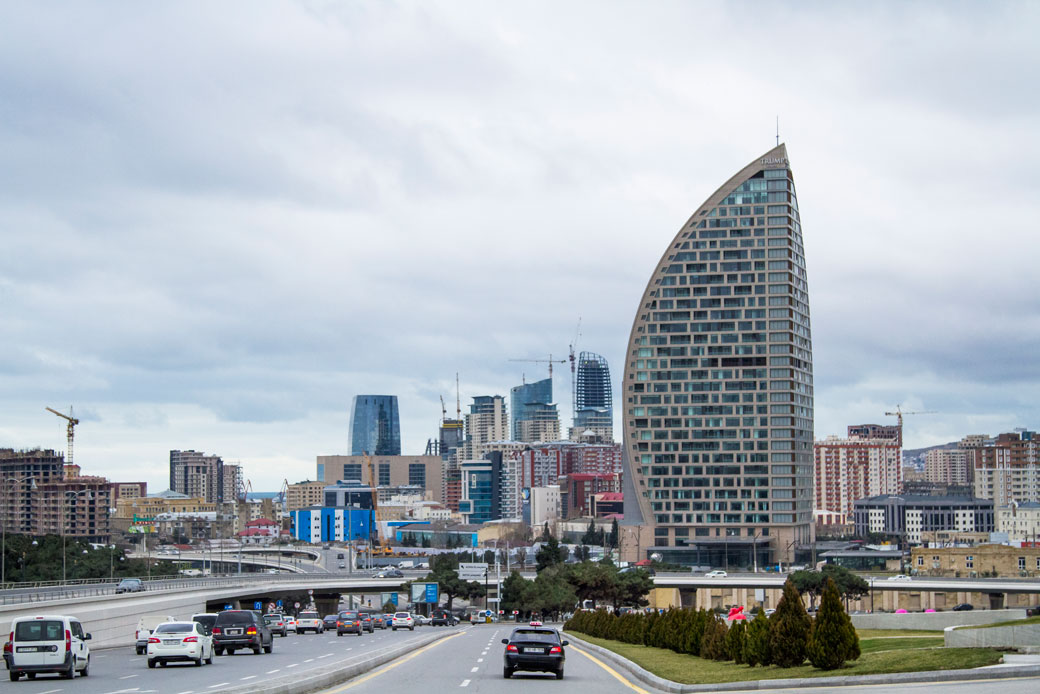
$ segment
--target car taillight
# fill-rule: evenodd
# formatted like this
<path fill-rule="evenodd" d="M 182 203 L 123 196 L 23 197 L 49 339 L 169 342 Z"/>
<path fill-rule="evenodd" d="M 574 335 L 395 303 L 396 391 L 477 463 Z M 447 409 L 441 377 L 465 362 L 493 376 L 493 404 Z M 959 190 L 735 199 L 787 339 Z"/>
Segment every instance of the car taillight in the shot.
<path fill-rule="evenodd" d="M 518 650 L 517 646 L 510 644 L 511 645 L 507 645 L 506 651 L 509 652 L 518 652 Z"/>
<path fill-rule="evenodd" d="M 557 646 L 553 646 L 548 653 L 553 654 L 558 654 L 562 652 L 561 648 Z"/>
<path fill-rule="evenodd" d="M 138 630 L 136 631 L 135 632 L 135 640 L 139 640 L 140 638 L 140 631 Z"/>
<path fill-rule="evenodd" d="M 151 637 L 148 639 L 148 643 L 154 643 L 156 644 L 160 643 L 160 639 L 156 637 Z"/>
<path fill-rule="evenodd" d="M 184 644 L 185 643 L 197 643 L 198 641 L 197 637 L 195 636 L 191 636 L 183 639 Z"/>
<path fill-rule="evenodd" d="M 254 635 L 258 632 L 257 631 L 255 627 L 249 627 L 247 630 L 247 635 Z"/>
<path fill-rule="evenodd" d="M 339 621 L 337 621 L 337 627 L 339 626 L 343 626 L 343 622 Z"/>
<path fill-rule="evenodd" d="M 212 628 L 211 634 L 216 635 L 220 635 L 221 633 L 221 628 L 216 626 Z"/>
<path fill-rule="evenodd" d="M 65 632 L 65 648 L 66 652 L 71 652 L 71 634 L 70 630 L 66 629 Z"/>
<path fill-rule="evenodd" d="M 360 625 L 360 621 L 356 621 L 358 622 L 354 622 L 355 627 Z"/>

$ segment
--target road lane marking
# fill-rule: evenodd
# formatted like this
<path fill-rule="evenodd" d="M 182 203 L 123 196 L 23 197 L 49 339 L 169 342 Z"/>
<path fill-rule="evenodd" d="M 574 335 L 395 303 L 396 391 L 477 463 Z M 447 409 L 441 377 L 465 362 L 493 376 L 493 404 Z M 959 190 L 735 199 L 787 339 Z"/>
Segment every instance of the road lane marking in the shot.
<path fill-rule="evenodd" d="M 300 664 L 299 663 L 296 663 L 288 665 L 287 664 L 286 669 L 296 667 Z"/>
<path fill-rule="evenodd" d="M 478 671 L 479 669 L 479 667 L 474 667 L 472 668 L 471 669 L 471 673 L 474 673 Z"/>
<path fill-rule="evenodd" d="M 462 687 L 466 687 L 470 684 L 471 680 L 467 679 L 463 680 L 459 686 Z"/>
<path fill-rule="evenodd" d="M 128 675 L 120 677 L 117 679 L 123 680 L 133 678 L 139 676 L 136 674 L 130 674 L 132 675 Z"/>
<path fill-rule="evenodd" d="M 256 675 L 253 675 L 241 678 L 240 677 L 240 681 L 244 681 L 248 680 L 253 679 L 257 676 Z"/>
<path fill-rule="evenodd" d="M 48 690 L 44 692 L 39 693 L 41 694 L 55 694 L 55 693 L 63 691 L 62 689 L 54 689 L 52 690 Z"/>
<path fill-rule="evenodd" d="M 325 694 L 338 694 L 365 682 L 389 671 L 435 647 L 465 633 L 461 631 L 457 633 L 428 645 L 390 663 L 385 666 L 338 688 L 330 690 L 326 690 Z"/>
<path fill-rule="evenodd" d="M 478 663 L 482 663 L 484 659 L 482 658 L 478 658 L 477 661 Z"/>
<path fill-rule="evenodd" d="M 215 688 L 228 686 L 231 683 L 227 682 L 224 682 L 226 683 L 220 683 L 207 687 L 210 689 L 215 689 Z"/>
<path fill-rule="evenodd" d="M 313 662 L 314 658 L 312 658 L 304 661 L 304 663 L 306 663 Z"/>
<path fill-rule="evenodd" d="M 319 656 L 318 657 L 319 659 L 328 658 L 326 657 L 331 657 L 335 654 L 330 653 Z"/>
<path fill-rule="evenodd" d="M 277 669 L 269 671 L 268 672 L 264 674 L 274 674 L 280 672 L 280 669 Z"/>
<path fill-rule="evenodd" d="M 587 658 L 607 672 L 627 687 L 639 694 L 649 694 L 648 691 L 632 683 L 612 668 L 590 654 L 572 645 L 571 649 Z"/>

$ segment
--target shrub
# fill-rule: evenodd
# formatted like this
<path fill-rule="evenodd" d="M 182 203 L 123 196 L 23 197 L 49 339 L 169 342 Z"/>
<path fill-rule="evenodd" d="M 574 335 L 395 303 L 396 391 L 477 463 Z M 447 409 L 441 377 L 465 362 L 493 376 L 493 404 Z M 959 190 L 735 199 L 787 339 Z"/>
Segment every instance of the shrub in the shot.
<path fill-rule="evenodd" d="M 772 661 L 771 655 L 770 626 L 768 619 L 761 608 L 755 617 L 748 626 L 745 638 L 744 661 L 751 666 L 758 665 L 769 665 Z"/>
<path fill-rule="evenodd" d="M 725 625 L 712 614 L 710 620 L 705 628 L 704 635 L 702 640 L 700 656 L 705 659 L 720 660 L 729 660 L 729 655 L 726 643 L 727 629 Z"/>
<path fill-rule="evenodd" d="M 794 667 L 802 664 L 805 660 L 811 624 L 811 620 L 806 612 L 800 596 L 793 583 L 788 579 L 784 585 L 782 597 L 770 621 L 771 662 L 781 667 Z"/>
<path fill-rule="evenodd" d="M 729 658 L 738 664 L 744 663 L 744 650 L 746 638 L 746 620 L 734 620 L 729 629 L 726 640 L 726 644 Z"/>
<path fill-rule="evenodd" d="M 842 605 L 839 591 L 835 582 L 828 578 L 823 589 L 819 612 L 812 625 L 807 651 L 808 658 L 814 667 L 825 670 L 833 670 L 842 666 L 846 660 L 855 659 L 859 656 L 858 637 L 849 617 Z"/>

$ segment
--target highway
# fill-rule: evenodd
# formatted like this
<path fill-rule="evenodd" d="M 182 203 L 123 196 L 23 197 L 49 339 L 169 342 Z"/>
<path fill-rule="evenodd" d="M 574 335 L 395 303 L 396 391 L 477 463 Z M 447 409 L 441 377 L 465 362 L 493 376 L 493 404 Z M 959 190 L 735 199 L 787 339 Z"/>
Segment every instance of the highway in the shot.
<path fill-rule="evenodd" d="M 335 633 L 275 636 L 272 654 L 254 655 L 249 651 L 215 657 L 212 665 L 195 666 L 189 663 L 172 663 L 165 667 L 148 668 L 146 656 L 136 656 L 133 647 L 104 649 L 92 651 L 89 677 L 77 677 L 72 681 L 61 679 L 56 675 L 40 675 L 33 681 L 22 679 L 17 684 L 4 682 L 4 690 L 24 694 L 58 694 L 62 693 L 89 694 L 141 693 L 166 694 L 210 694 L 235 686 L 251 683 L 269 683 L 276 679 L 297 679 L 309 670 L 327 666 L 333 660 L 346 664 L 355 660 L 361 660 L 381 648 L 414 640 L 434 631 L 445 631 L 448 627 L 419 627 L 413 632 L 406 631 L 376 630 L 373 634 L 336 636 Z"/>

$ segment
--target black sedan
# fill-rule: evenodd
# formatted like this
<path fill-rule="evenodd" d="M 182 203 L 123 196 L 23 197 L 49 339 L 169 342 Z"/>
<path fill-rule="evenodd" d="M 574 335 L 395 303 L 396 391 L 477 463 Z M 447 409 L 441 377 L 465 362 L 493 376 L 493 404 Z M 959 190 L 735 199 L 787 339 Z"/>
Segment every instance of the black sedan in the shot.
<path fill-rule="evenodd" d="M 969 603 L 961 603 L 952 608 L 953 611 L 970 611 L 974 609 L 973 604 Z"/>
<path fill-rule="evenodd" d="M 501 640 L 506 646 L 503 656 L 503 676 L 508 679 L 517 671 L 553 672 L 557 679 L 564 679 L 565 648 L 568 644 L 567 640 L 561 642 L 559 633 L 553 628 L 521 627 L 514 630 L 510 638 Z"/>

